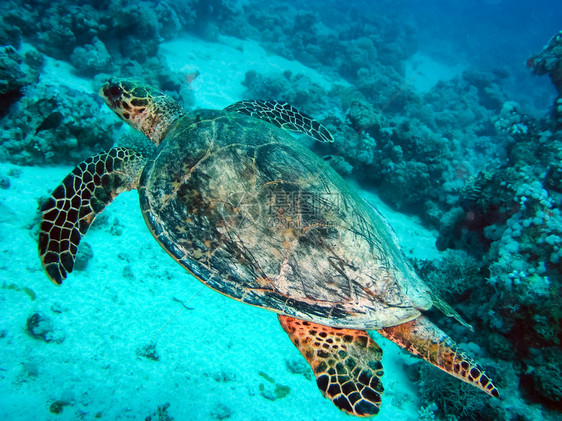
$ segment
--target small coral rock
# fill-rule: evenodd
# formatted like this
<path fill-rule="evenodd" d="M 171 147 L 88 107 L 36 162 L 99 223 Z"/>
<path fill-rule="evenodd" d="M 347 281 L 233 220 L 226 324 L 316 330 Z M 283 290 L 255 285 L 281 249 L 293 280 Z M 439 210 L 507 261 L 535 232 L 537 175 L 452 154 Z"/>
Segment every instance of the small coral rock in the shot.
<path fill-rule="evenodd" d="M 86 269 L 89 261 L 93 258 L 93 251 L 90 245 L 86 242 L 82 242 L 79 247 L 74 266 L 74 270 L 82 271 Z"/>
<path fill-rule="evenodd" d="M 159 361 L 160 357 L 158 353 L 156 348 L 156 344 L 153 342 L 151 342 L 146 344 L 140 348 L 136 351 L 137 356 L 146 358 L 155 361 Z"/>
<path fill-rule="evenodd" d="M 48 342 L 62 343 L 65 340 L 63 332 L 55 328 L 53 320 L 47 315 L 41 312 L 34 312 L 27 318 L 26 327 L 26 331 L 31 337 Z"/>
<path fill-rule="evenodd" d="M 211 417 L 218 420 L 222 420 L 230 418 L 232 414 L 232 410 L 228 407 L 220 403 L 215 406 L 215 408 L 210 412 Z"/>

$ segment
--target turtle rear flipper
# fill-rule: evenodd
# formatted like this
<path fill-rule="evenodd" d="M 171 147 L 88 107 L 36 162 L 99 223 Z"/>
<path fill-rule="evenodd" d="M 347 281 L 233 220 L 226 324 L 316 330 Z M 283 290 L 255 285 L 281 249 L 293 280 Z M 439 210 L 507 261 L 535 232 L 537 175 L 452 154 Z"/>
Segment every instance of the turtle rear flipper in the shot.
<path fill-rule="evenodd" d="M 331 134 L 326 127 L 311 117 L 289 104 L 270 100 L 245 100 L 234 103 L 223 110 L 252 116 L 284 129 L 295 132 L 303 133 L 321 142 L 333 142 L 334 140 Z"/>
<path fill-rule="evenodd" d="M 424 316 L 421 316 L 413 320 L 396 326 L 384 328 L 378 331 L 381 335 L 394 342 L 413 354 L 420 357 L 453 376 L 473 385 L 493 397 L 499 397 L 499 393 L 492 381 L 475 361 L 457 346 L 452 339 Z"/>
<path fill-rule="evenodd" d="M 381 379 L 383 372 L 381 361 L 382 357 L 382 350 L 369 336 L 367 332 L 359 330 L 333 328 L 318 324 L 280 315 L 279 319 L 282 327 L 313 369 L 318 386 L 324 396 L 328 398 L 341 410 L 352 415 L 366 417 L 375 415 L 379 412 L 383 390 Z"/>
<path fill-rule="evenodd" d="M 85 234 L 97 215 L 120 193 L 137 187 L 139 178 L 147 158 L 132 149 L 122 148 L 113 148 L 107 152 L 95 155 L 79 164 L 67 175 L 59 186 L 52 192 L 51 196 L 41 207 L 42 219 L 40 224 L 39 241 L 39 251 L 42 262 L 49 277 L 55 284 L 60 284 L 73 269 L 79 242 Z"/>

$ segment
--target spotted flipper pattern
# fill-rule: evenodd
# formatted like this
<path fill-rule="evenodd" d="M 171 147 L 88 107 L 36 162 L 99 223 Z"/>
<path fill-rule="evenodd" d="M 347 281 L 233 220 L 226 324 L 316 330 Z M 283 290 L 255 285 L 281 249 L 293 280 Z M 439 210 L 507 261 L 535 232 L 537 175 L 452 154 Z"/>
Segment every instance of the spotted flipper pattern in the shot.
<path fill-rule="evenodd" d="M 270 123 L 276 126 L 290 131 L 303 133 L 321 142 L 333 142 L 334 140 L 327 128 L 311 117 L 303 113 L 288 103 L 281 103 L 276 101 L 250 100 L 244 100 L 233 104 L 224 109 L 225 111 L 236 112 L 252 116 Z"/>
<path fill-rule="evenodd" d="M 358 330 L 333 328 L 280 315 L 279 320 L 284 330 L 312 368 L 315 375 L 317 384 L 323 395 L 328 398 L 341 410 L 352 415 L 364 417 L 374 416 L 379 412 L 383 390 L 381 379 L 383 373 L 382 362 L 382 350 L 369 336 L 367 332 Z"/>
<path fill-rule="evenodd" d="M 41 207 L 42 219 L 40 224 L 39 241 L 39 252 L 41 260 L 50 279 L 57 284 L 61 284 L 67 276 L 73 269 L 78 246 L 80 241 L 97 215 L 120 193 L 137 187 L 140 174 L 147 160 L 142 155 L 132 149 L 124 148 L 113 148 L 107 152 L 95 155 L 79 164 L 67 175 L 59 186 L 52 192 L 51 196 Z"/>
<path fill-rule="evenodd" d="M 404 348 L 413 354 L 418 356 L 453 376 L 473 385 L 493 397 L 499 397 L 499 392 L 482 368 L 474 360 L 458 347 L 452 339 L 425 317 L 421 316 L 414 320 L 397 326 L 385 328 L 377 331 L 383 336 Z"/>

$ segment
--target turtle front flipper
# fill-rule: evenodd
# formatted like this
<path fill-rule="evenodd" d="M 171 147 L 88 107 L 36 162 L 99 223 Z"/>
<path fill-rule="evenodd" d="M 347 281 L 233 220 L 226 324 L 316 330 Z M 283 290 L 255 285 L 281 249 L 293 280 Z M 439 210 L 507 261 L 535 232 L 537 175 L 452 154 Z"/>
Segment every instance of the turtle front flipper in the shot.
<path fill-rule="evenodd" d="M 223 110 L 245 114 L 263 120 L 283 129 L 295 132 L 303 133 L 321 142 L 333 142 L 334 140 L 327 128 L 320 123 L 291 105 L 287 103 L 281 103 L 276 101 L 250 100 L 245 100 L 234 103 Z"/>
<path fill-rule="evenodd" d="M 492 381 L 475 361 L 459 348 L 453 340 L 425 317 L 421 316 L 413 320 L 397 326 L 384 328 L 378 331 L 383 336 L 404 348 L 413 354 L 422 358 L 453 376 L 473 385 L 492 396 L 499 397 L 499 393 Z"/>
<path fill-rule="evenodd" d="M 375 415 L 379 412 L 383 390 L 381 379 L 383 372 L 381 361 L 382 357 L 382 350 L 370 337 L 367 332 L 358 330 L 333 328 L 314 323 L 279 315 L 279 320 L 284 330 L 312 368 L 315 375 L 317 384 L 323 395 L 328 398 L 341 410 L 352 415 L 366 417 Z"/>
<path fill-rule="evenodd" d="M 95 155 L 79 164 L 67 175 L 59 186 L 52 192 L 51 196 L 41 207 L 42 219 L 40 224 L 39 241 L 39 251 L 41 260 L 50 279 L 56 284 L 60 284 L 73 269 L 79 242 L 97 215 L 120 193 L 137 187 L 140 174 L 147 159 L 134 150 L 125 148 L 113 148 L 107 152 Z"/>

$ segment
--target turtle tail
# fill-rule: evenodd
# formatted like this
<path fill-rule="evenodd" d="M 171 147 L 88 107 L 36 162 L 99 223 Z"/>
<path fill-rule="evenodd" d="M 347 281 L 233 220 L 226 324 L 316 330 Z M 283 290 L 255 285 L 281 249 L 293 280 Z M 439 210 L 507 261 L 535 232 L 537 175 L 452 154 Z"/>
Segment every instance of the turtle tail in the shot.
<path fill-rule="evenodd" d="M 458 347 L 454 341 L 424 316 L 420 316 L 412 321 L 396 326 L 384 328 L 378 331 L 383 336 L 404 348 L 416 356 L 420 357 L 446 372 L 478 388 L 493 397 L 499 397 L 499 391 L 484 371 L 474 360 Z"/>
<path fill-rule="evenodd" d="M 77 165 L 72 171 L 52 193 L 50 198 L 45 201 L 40 209 L 42 216 L 39 235 L 39 254 L 44 267 L 49 277 L 54 283 L 59 285 L 73 269 L 79 243 L 98 214 L 120 193 L 137 187 L 142 170 L 147 159 L 134 150 L 126 148 L 114 148 L 106 152 L 95 155 Z"/>

